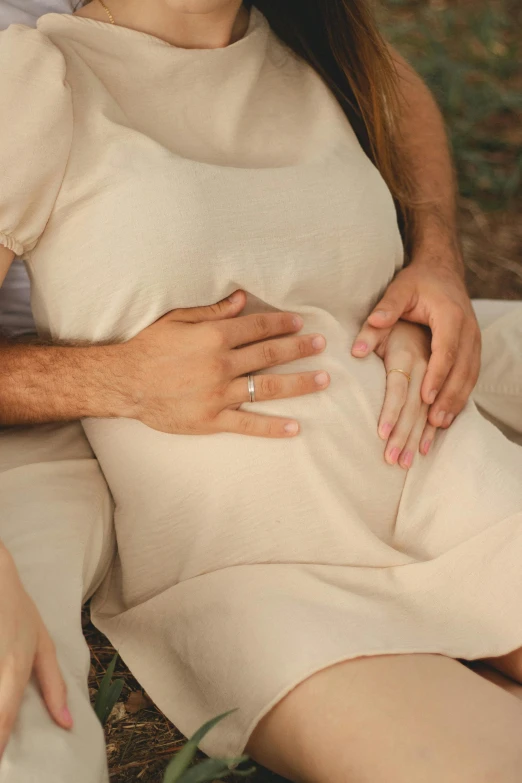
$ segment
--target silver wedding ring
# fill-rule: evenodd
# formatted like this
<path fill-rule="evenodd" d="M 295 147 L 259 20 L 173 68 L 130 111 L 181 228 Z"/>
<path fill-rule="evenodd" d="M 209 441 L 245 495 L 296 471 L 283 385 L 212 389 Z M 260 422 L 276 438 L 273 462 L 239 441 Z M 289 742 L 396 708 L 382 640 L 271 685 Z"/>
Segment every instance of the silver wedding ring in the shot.
<path fill-rule="evenodd" d="M 253 375 L 248 374 L 247 378 L 248 382 L 248 390 L 250 397 L 250 402 L 254 402 L 255 400 L 255 390 L 254 379 Z"/>

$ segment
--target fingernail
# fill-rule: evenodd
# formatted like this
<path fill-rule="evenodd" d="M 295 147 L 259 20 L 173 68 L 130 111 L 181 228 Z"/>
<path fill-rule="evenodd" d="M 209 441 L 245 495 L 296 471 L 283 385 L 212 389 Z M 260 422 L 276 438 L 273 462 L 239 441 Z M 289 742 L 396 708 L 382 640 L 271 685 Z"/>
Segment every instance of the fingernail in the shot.
<path fill-rule="evenodd" d="M 293 324 L 296 328 L 300 328 L 302 327 L 304 322 L 303 321 L 302 317 L 298 316 L 294 316 L 293 319 Z"/>
<path fill-rule="evenodd" d="M 437 427 L 438 426 L 442 425 L 446 415 L 446 411 L 440 411 L 437 415 L 435 420 L 436 422 Z"/>
<path fill-rule="evenodd" d="M 72 716 L 67 706 L 64 706 L 61 712 L 61 717 L 64 723 L 68 725 L 68 726 L 72 726 L 73 721 Z"/>
<path fill-rule="evenodd" d="M 315 336 L 312 341 L 312 345 L 314 349 L 323 349 L 326 343 L 325 338 L 321 336 Z"/>
<path fill-rule="evenodd" d="M 423 454 L 426 455 L 427 455 L 431 446 L 432 441 L 428 440 L 427 440 L 423 443 L 422 450 Z"/>
<path fill-rule="evenodd" d="M 454 418 L 454 415 L 450 413 L 450 414 L 447 415 L 444 422 L 444 426 L 449 426 L 452 422 Z"/>
<path fill-rule="evenodd" d="M 232 303 L 237 303 L 241 298 L 241 293 L 239 292 L 235 292 L 230 296 L 228 297 L 228 301 Z"/>
<path fill-rule="evenodd" d="M 436 390 L 432 390 L 428 396 L 428 403 L 432 405 L 435 400 L 437 395 L 437 391 Z"/>
<path fill-rule="evenodd" d="M 373 315 L 376 315 L 380 317 L 387 317 L 388 313 L 387 311 L 381 310 L 377 310 L 375 311 L 374 311 Z"/>
<path fill-rule="evenodd" d="M 404 466 L 409 467 L 411 466 L 413 459 L 413 453 L 410 451 L 406 451 L 403 458 L 402 463 Z"/>
<path fill-rule="evenodd" d="M 358 342 L 354 343 L 353 349 L 354 351 L 359 352 L 364 352 L 368 349 L 368 345 L 364 342 Z"/>
<path fill-rule="evenodd" d="M 298 424 L 295 422 L 290 422 L 284 425 L 284 431 L 288 433 L 289 434 L 293 434 L 297 433 L 298 429 Z"/>
<path fill-rule="evenodd" d="M 400 453 L 400 449 L 398 447 L 394 447 L 389 453 L 388 458 L 391 463 L 394 464 L 396 463 Z"/>
<path fill-rule="evenodd" d="M 315 383 L 320 386 L 324 386 L 328 381 L 328 376 L 326 372 L 321 372 L 314 376 Z"/>
<path fill-rule="evenodd" d="M 393 426 L 389 423 L 384 423 L 380 429 L 380 433 L 382 438 L 387 438 L 391 432 Z"/>

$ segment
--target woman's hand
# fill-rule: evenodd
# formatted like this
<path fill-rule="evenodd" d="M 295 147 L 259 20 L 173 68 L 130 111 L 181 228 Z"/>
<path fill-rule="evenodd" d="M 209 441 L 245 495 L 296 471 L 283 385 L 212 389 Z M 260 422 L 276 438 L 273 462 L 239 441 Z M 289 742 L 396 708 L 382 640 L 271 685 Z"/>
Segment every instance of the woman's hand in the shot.
<path fill-rule="evenodd" d="M 44 701 L 51 716 L 60 727 L 68 730 L 72 725 L 72 718 L 67 707 L 66 688 L 56 657 L 53 643 L 33 602 L 24 589 L 11 556 L 0 543 L 0 753 L 1 760 L 20 707 L 25 689 L 33 670 L 39 683 Z"/>
<path fill-rule="evenodd" d="M 433 425 L 447 428 L 464 407 L 477 381 L 480 369 L 481 349 L 481 333 L 473 307 L 466 288 L 460 259 L 451 264 L 437 256 L 433 258 L 419 255 L 407 266 L 400 270 L 368 317 L 368 321 L 372 326 L 387 330 L 399 319 L 428 326 L 432 333 L 431 354 L 426 375 L 422 387 L 422 399 L 429 404 L 429 420 Z M 356 341 L 362 340 L 359 334 Z"/>
<path fill-rule="evenodd" d="M 407 470 L 412 464 L 417 450 L 426 455 L 435 436 L 436 428 L 427 421 L 429 405 L 423 402 L 421 396 L 421 389 L 430 358 L 430 333 L 425 327 L 399 320 L 393 327 L 386 329 L 375 328 L 365 323 L 351 352 L 357 356 L 356 344 L 363 342 L 369 347 L 366 353 L 373 351 L 384 361 L 386 371 L 398 368 L 410 374 L 411 381 L 402 373 L 394 372 L 387 375 L 385 398 L 378 425 L 378 433 L 383 440 L 387 440 L 385 451 L 385 459 L 390 464 L 398 464 Z"/>
<path fill-rule="evenodd" d="M 121 366 L 120 379 L 121 394 L 127 401 L 117 415 L 135 418 L 154 429 L 173 434 L 208 434 L 227 432 L 273 438 L 289 437 L 297 434 L 300 425 L 294 420 L 239 410 L 241 404 L 250 400 L 246 375 L 271 366 L 286 364 L 296 359 L 322 353 L 326 344 L 324 337 L 316 334 L 296 335 L 303 325 L 302 319 L 289 312 L 272 312 L 237 316 L 247 302 L 244 291 L 236 291 L 233 300 L 225 299 L 214 305 L 173 310 L 124 344 L 112 346 L 113 365 Z M 289 374 L 262 374 L 254 376 L 255 401 L 301 396 L 327 388 L 330 378 L 327 373 L 316 370 Z"/>

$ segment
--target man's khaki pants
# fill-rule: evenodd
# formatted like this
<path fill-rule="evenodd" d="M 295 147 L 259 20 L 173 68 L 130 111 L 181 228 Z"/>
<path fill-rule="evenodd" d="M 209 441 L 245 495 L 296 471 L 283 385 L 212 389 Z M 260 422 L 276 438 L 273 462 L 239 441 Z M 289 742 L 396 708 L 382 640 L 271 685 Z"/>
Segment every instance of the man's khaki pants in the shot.
<path fill-rule="evenodd" d="M 81 630 L 81 605 L 93 592 L 103 577 L 114 551 L 112 523 L 112 502 L 106 485 L 79 423 L 0 430 L 0 537 L 14 557 L 24 584 L 36 603 L 56 645 L 59 661 L 67 683 L 74 728 L 71 733 L 59 728 L 50 719 L 35 683 L 29 685 L 12 737 L 0 766 L 0 783 L 106 783 L 108 779 L 102 730 L 89 702 L 87 683 L 89 652 Z M 509 437 L 522 445 L 522 303 L 475 302 L 483 330 L 483 362 L 482 373 L 473 395 L 479 409 Z"/>

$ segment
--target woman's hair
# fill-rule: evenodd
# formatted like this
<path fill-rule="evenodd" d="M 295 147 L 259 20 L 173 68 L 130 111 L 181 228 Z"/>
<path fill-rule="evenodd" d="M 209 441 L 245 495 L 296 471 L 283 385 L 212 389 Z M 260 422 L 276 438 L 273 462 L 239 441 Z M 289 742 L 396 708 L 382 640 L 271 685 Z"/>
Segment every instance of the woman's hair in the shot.
<path fill-rule="evenodd" d="M 266 17 L 275 33 L 298 55 L 307 61 L 322 77 L 335 95 L 347 117 L 363 149 L 381 173 L 393 196 L 407 255 L 411 252 L 415 228 L 412 183 L 401 155 L 400 135 L 398 130 L 399 102 L 398 76 L 389 50 L 378 29 L 367 0 L 254 0 L 243 0 L 248 8 L 254 3 Z"/>

